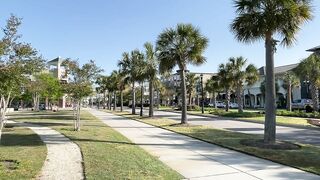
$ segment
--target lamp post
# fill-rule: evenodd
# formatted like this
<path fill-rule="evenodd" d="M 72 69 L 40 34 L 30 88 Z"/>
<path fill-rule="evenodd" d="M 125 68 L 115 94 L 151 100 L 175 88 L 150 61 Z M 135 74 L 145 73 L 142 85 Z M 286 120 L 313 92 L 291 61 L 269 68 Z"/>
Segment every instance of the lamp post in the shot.
<path fill-rule="evenodd" d="M 201 83 L 201 92 L 202 96 L 201 109 L 203 115 L 204 113 L 204 95 L 203 80 L 203 74 L 200 75 Z"/>

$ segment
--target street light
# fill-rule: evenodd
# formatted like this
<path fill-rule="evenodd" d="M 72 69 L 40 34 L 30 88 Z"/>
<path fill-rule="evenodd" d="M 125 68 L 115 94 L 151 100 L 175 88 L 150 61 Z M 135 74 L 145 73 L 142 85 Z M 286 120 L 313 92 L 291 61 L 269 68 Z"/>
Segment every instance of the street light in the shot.
<path fill-rule="evenodd" d="M 204 97 L 203 82 L 203 74 L 200 74 L 201 84 L 201 88 L 202 98 L 201 109 L 203 115 L 204 113 Z"/>

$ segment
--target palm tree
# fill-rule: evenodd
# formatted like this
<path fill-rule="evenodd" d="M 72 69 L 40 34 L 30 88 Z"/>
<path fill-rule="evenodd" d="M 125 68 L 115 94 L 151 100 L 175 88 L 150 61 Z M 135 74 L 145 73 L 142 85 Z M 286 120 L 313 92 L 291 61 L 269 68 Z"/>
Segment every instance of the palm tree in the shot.
<path fill-rule="evenodd" d="M 172 71 L 176 65 L 179 67 L 180 78 L 181 82 L 182 106 L 182 110 L 181 123 L 186 125 L 187 121 L 187 114 L 186 91 L 186 83 L 185 78 L 188 64 L 197 65 L 203 64 L 206 60 L 203 53 L 206 48 L 208 44 L 208 39 L 202 35 L 199 30 L 190 24 L 178 24 L 176 28 L 170 28 L 165 30 L 158 36 L 157 43 L 157 48 L 156 48 L 159 52 L 158 58 L 160 62 L 159 68 L 162 73 L 166 71 Z"/>
<path fill-rule="evenodd" d="M 221 91 L 221 86 L 219 85 L 219 81 L 218 77 L 214 75 L 215 76 L 213 76 L 206 82 L 205 86 L 205 90 L 210 93 L 212 93 L 213 102 L 214 108 L 218 108 L 216 106 L 216 93 L 220 91 Z"/>
<path fill-rule="evenodd" d="M 253 1 L 243 0 L 234 0 L 237 16 L 231 24 L 231 30 L 239 41 L 249 43 L 260 40 L 265 40 L 266 56 L 266 86 L 268 90 L 266 93 L 266 113 L 265 120 L 264 143 L 274 143 L 276 138 L 276 118 L 275 93 L 274 58 L 274 54 L 276 50 L 276 45 L 278 41 L 274 39 L 274 35 L 278 35 L 281 39 L 281 44 L 284 46 L 289 46 L 293 44 L 295 40 L 295 36 L 301 25 L 312 18 L 310 0 L 292 0 L 288 1 L 280 0 L 257 0 Z"/>
<path fill-rule="evenodd" d="M 148 42 L 144 44 L 145 49 L 146 61 L 146 74 L 147 78 L 149 81 L 149 117 L 153 117 L 154 115 L 154 86 L 156 82 L 157 78 L 158 70 L 158 62 L 156 58 L 156 54 L 152 44 Z"/>
<path fill-rule="evenodd" d="M 233 88 L 233 82 L 232 69 L 230 66 L 230 64 L 220 64 L 219 66 L 218 73 L 217 78 L 218 76 L 219 85 L 224 89 L 225 93 L 225 99 L 226 107 L 226 111 L 229 111 L 230 97 L 231 91 Z"/>
<path fill-rule="evenodd" d="M 311 93 L 313 105 L 313 109 L 316 111 L 319 111 L 319 97 L 318 88 L 320 84 L 320 57 L 315 54 L 311 54 L 309 57 L 301 61 L 297 68 L 296 66 L 296 68 L 295 71 L 297 75 L 301 77 L 301 78 L 310 82 L 311 89 Z"/>
<path fill-rule="evenodd" d="M 251 85 L 255 83 L 258 80 L 259 76 L 257 68 L 252 64 L 249 64 L 249 65 L 245 67 L 247 60 L 240 56 L 241 57 L 233 58 L 235 57 L 230 58 L 228 63 L 231 69 L 232 77 L 235 89 L 236 89 L 236 93 L 238 106 L 238 112 L 242 113 L 243 111 L 243 88 L 244 84 L 248 84 Z"/>
<path fill-rule="evenodd" d="M 288 111 L 292 111 L 292 87 L 297 86 L 300 84 L 300 81 L 295 74 L 291 71 L 284 73 L 283 82 L 284 80 L 283 88 L 287 90 L 287 109 Z"/>
<path fill-rule="evenodd" d="M 199 80 L 199 77 L 196 77 L 196 74 L 192 73 L 188 73 L 187 75 L 186 73 L 186 90 L 189 97 L 189 105 L 190 105 L 194 104 L 192 102 L 192 95 L 194 94 L 195 88 L 196 85 Z"/>
<path fill-rule="evenodd" d="M 118 88 L 120 92 L 120 111 L 123 112 L 123 92 L 128 84 L 129 84 L 128 81 L 128 79 L 126 79 L 126 75 L 120 70 L 122 69 L 119 69 L 118 83 Z"/>
<path fill-rule="evenodd" d="M 106 76 L 99 76 L 97 79 L 96 83 L 99 87 L 99 92 L 102 93 L 103 93 L 103 109 L 107 108 L 106 107 L 106 93 L 109 88 L 108 85 L 109 85 L 108 82 L 108 78 L 110 77 Z"/>
<path fill-rule="evenodd" d="M 114 98 L 113 104 L 114 102 L 113 107 L 113 111 L 116 111 L 117 105 L 117 94 L 119 79 L 119 72 L 115 70 L 111 73 L 109 80 L 109 90 L 111 93 L 109 94 L 113 94 L 113 100 Z"/>
<path fill-rule="evenodd" d="M 118 62 L 118 66 L 120 67 L 122 73 L 125 74 L 125 77 L 124 77 L 126 81 L 131 83 L 132 87 L 132 114 L 136 114 L 135 108 L 136 103 L 135 99 L 135 84 L 138 78 L 139 72 L 139 61 L 143 61 L 144 56 L 143 55 L 139 50 L 135 50 L 130 52 L 130 54 L 126 52 L 122 54 L 122 59 Z"/>

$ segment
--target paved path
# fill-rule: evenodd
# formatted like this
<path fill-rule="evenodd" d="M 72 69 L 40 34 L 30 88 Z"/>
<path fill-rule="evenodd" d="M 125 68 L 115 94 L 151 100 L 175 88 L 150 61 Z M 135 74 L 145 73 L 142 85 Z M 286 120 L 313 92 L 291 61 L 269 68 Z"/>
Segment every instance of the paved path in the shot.
<path fill-rule="evenodd" d="M 286 179 L 291 180 L 295 179 L 312 180 L 319 179 L 319 176 L 296 169 L 244 154 L 226 149 L 218 146 L 201 141 L 169 131 L 139 122 L 93 109 L 88 111 L 102 120 L 106 124 L 119 132 L 152 154 L 158 157 L 163 162 L 175 170 L 188 179 L 219 179 L 223 180 L 230 179 L 244 180 L 259 179 Z"/>
<path fill-rule="evenodd" d="M 56 131 L 50 128 L 32 124 L 22 123 L 21 125 L 29 128 L 35 132 L 47 146 L 47 156 L 43 166 L 40 174 L 36 179 L 45 180 L 79 180 L 84 179 L 83 174 L 82 160 L 82 156 L 80 150 L 78 146 L 63 135 Z M 10 120 L 9 123 L 13 123 Z"/>
<path fill-rule="evenodd" d="M 262 124 L 250 122 L 238 121 L 233 119 L 214 117 L 206 117 L 195 115 L 187 115 L 190 124 L 203 125 L 211 126 L 218 129 L 224 129 L 243 133 L 254 134 L 264 134 L 264 125 Z M 310 144 L 320 146 L 320 129 L 316 130 L 304 128 L 300 128 L 281 126 L 277 126 L 277 138 L 283 140 L 300 143 L 306 144 Z M 181 117 L 181 113 L 174 112 L 160 111 L 154 111 L 154 115 L 157 117 L 164 117 L 170 119 L 175 120 L 180 122 Z M 148 110 L 145 110 L 144 113 L 146 115 L 148 114 Z M 130 108 L 125 111 L 131 112 Z M 141 112 L 138 109 L 137 113 Z"/>

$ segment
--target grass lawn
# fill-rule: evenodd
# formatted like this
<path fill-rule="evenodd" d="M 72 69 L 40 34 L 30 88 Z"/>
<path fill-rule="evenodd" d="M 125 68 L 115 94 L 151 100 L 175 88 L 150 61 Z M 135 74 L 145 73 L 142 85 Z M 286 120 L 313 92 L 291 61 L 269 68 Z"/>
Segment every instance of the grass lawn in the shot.
<path fill-rule="evenodd" d="M 313 126 L 308 123 L 306 118 L 291 117 L 285 116 L 277 116 L 276 118 L 277 124 L 281 125 L 282 124 L 287 125 L 285 124 L 294 125 L 311 126 Z M 260 122 L 264 122 L 265 118 L 263 115 L 262 117 L 257 117 L 245 118 L 241 118 L 239 119 L 250 120 Z"/>
<path fill-rule="evenodd" d="M 306 145 L 300 144 L 302 149 L 294 150 L 277 150 L 265 149 L 253 147 L 245 146 L 240 143 L 241 140 L 252 139 L 262 139 L 263 137 L 259 135 L 253 135 L 235 132 L 224 130 L 215 129 L 211 127 L 205 126 L 173 126 L 177 122 L 172 120 L 161 118 L 157 119 L 153 118 L 141 118 L 136 115 L 132 115 L 128 113 L 112 112 L 119 115 L 120 115 L 150 124 L 159 127 L 192 137 L 225 147 L 232 149 L 250 154 L 255 156 L 267 159 L 284 164 L 291 166 L 320 175 L 320 148 L 310 145 Z"/>
<path fill-rule="evenodd" d="M 123 136 L 97 119 L 89 113 L 85 111 L 82 112 L 82 128 L 80 132 L 74 132 L 72 128 L 72 111 L 62 111 L 58 112 L 44 112 L 34 113 L 34 115 L 28 119 L 22 119 L 20 121 L 31 122 L 50 127 L 64 134 L 80 146 L 84 159 L 85 173 L 86 179 L 179 179 L 183 178 L 180 174 L 169 168 L 155 157 L 149 154 L 141 148 L 133 143 Z"/>
<path fill-rule="evenodd" d="M 42 142 L 39 136 L 35 134 L 32 130 L 22 127 L 15 127 L 10 124 L 8 128 L 4 128 L 2 137 L 2 141 L 0 145 L 0 179 L 32 179 L 36 177 L 40 171 L 42 167 L 45 160 L 47 151 L 46 146 Z"/>

